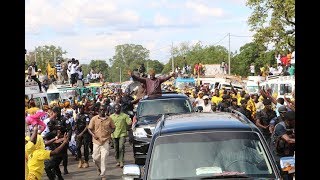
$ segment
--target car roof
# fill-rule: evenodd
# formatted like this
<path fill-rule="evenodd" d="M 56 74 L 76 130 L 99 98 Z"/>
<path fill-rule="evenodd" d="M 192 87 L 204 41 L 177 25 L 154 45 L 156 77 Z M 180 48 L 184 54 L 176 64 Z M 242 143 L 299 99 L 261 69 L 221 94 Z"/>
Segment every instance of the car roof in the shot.
<path fill-rule="evenodd" d="M 160 94 L 156 95 L 146 96 L 142 99 L 141 99 L 140 103 L 142 101 L 150 100 L 161 99 L 176 98 L 181 98 L 186 99 L 189 97 L 184 94 L 180 94 L 171 92 L 171 93 Z"/>
<path fill-rule="evenodd" d="M 237 131 L 241 130 L 248 131 L 257 131 L 257 127 L 249 120 L 246 118 L 244 118 L 236 113 L 226 112 L 197 113 L 193 113 L 176 115 L 169 116 L 165 118 L 164 123 L 161 129 L 161 134 L 174 133 L 178 133 L 188 131 L 211 130 L 232 130 Z"/>

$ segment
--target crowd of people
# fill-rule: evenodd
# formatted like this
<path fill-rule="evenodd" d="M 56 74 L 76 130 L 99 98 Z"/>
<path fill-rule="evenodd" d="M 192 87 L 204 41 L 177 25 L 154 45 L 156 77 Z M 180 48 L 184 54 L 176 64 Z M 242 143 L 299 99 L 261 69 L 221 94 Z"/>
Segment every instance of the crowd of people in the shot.
<path fill-rule="evenodd" d="M 80 97 L 73 97 L 60 102 L 52 102 L 41 109 L 36 106 L 33 99 L 26 99 L 26 111 L 25 115 L 26 119 L 26 162 L 28 170 L 25 176 L 29 179 L 41 179 L 45 172 L 49 179 L 64 179 L 59 167 L 62 162 L 64 169 L 63 174 L 68 174 L 68 150 L 79 161 L 78 168 L 86 168 L 90 166 L 89 158 L 89 154 L 92 153 L 92 158 L 101 178 L 106 180 L 106 169 L 107 157 L 112 147 L 115 152 L 116 166 L 120 168 L 124 166 L 124 145 L 127 136 L 131 142 L 132 138 L 130 131 L 131 124 L 135 122 L 135 118 L 132 113 L 139 100 L 146 95 L 161 94 L 163 87 L 163 83 L 171 78 L 176 76 L 176 72 L 164 77 L 155 77 L 155 71 L 151 69 L 149 72 L 149 78 L 142 75 L 139 71 L 129 71 L 128 75 L 139 85 L 134 88 L 127 87 L 127 92 L 117 88 L 106 87 L 97 94 L 88 93 L 84 94 Z M 255 124 L 260 129 L 268 143 L 273 153 L 278 164 L 281 157 L 288 156 L 294 156 L 295 138 L 294 126 L 295 122 L 295 109 L 294 92 L 293 99 L 285 98 L 275 98 L 270 94 L 269 90 L 261 89 L 259 93 L 250 95 L 245 91 L 237 91 L 230 82 L 231 88 L 230 91 L 224 88 L 211 90 L 206 86 L 198 86 L 181 90 L 181 92 L 188 96 L 193 106 L 203 112 L 225 111 L 236 110 L 240 112 Z M 74 71 L 79 65 L 76 63 L 72 63 Z M 76 76 L 72 74 L 72 82 L 74 82 Z M 172 85 L 168 90 L 176 90 Z"/>
<path fill-rule="evenodd" d="M 271 65 L 267 64 L 268 65 L 259 68 L 260 71 L 257 74 L 256 71 L 254 63 L 251 63 L 249 68 L 250 72 L 250 75 L 253 76 L 257 75 L 265 77 L 271 75 L 276 75 L 291 76 L 295 74 L 295 51 L 294 51 L 284 54 L 276 53 L 275 56 L 276 63 L 275 65 Z"/>
<path fill-rule="evenodd" d="M 83 87 L 85 83 L 103 82 L 104 80 L 103 76 L 101 72 L 97 72 L 92 68 L 86 77 L 88 81 L 84 81 L 84 74 L 81 65 L 77 59 L 73 58 L 70 60 L 66 61 L 58 59 L 56 64 L 52 68 L 49 63 L 45 73 L 38 67 L 35 61 L 32 61 L 25 73 L 26 73 L 26 81 L 30 81 L 32 80 L 37 83 L 39 88 L 40 92 L 46 92 L 48 89 L 50 84 L 54 83 L 55 84 L 71 84 L 72 87 Z"/>

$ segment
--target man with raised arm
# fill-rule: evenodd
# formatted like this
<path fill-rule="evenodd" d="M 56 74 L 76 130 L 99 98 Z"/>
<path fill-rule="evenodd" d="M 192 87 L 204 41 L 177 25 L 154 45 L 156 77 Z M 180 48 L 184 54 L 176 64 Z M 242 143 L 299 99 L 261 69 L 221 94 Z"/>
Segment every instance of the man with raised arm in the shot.
<path fill-rule="evenodd" d="M 132 71 L 129 70 L 128 73 L 133 79 L 133 80 L 138 81 L 144 84 L 146 88 L 146 94 L 148 95 L 157 94 L 161 94 L 161 84 L 166 81 L 170 79 L 170 78 L 175 76 L 175 73 L 173 73 L 169 76 L 163 78 L 163 77 L 156 78 L 155 75 L 155 71 L 152 69 L 150 69 L 149 72 L 150 78 L 147 78 L 139 77 L 133 74 Z"/>

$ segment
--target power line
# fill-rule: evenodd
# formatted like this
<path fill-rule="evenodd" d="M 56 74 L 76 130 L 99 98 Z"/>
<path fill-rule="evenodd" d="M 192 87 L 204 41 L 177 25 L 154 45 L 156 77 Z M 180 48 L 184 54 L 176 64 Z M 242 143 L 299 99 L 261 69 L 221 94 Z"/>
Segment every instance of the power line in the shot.
<path fill-rule="evenodd" d="M 231 35 L 229 36 L 236 37 L 252 37 L 254 36 L 250 36 L 240 35 Z"/>
<path fill-rule="evenodd" d="M 149 50 L 149 52 L 157 51 L 165 48 L 167 48 L 171 45 L 169 45 L 156 49 Z"/>
<path fill-rule="evenodd" d="M 219 43 L 223 40 L 224 40 L 224 37 L 225 39 L 228 35 L 227 33 L 222 39 L 215 43 L 212 44 L 215 45 Z"/>

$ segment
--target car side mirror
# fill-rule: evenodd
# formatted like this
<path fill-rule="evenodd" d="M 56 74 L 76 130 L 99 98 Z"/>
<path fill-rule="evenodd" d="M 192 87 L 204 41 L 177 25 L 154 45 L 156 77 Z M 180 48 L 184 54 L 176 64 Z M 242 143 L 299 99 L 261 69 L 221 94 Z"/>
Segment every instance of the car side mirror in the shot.
<path fill-rule="evenodd" d="M 123 180 L 133 180 L 140 179 L 140 175 L 141 175 L 140 171 L 140 167 L 138 165 L 134 164 L 128 164 L 123 167 Z"/>

